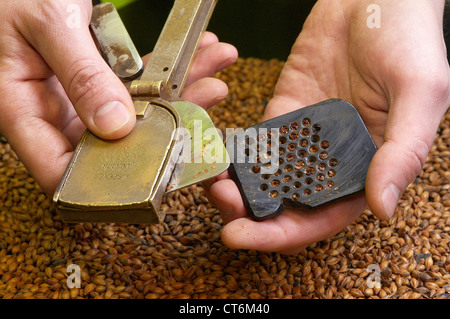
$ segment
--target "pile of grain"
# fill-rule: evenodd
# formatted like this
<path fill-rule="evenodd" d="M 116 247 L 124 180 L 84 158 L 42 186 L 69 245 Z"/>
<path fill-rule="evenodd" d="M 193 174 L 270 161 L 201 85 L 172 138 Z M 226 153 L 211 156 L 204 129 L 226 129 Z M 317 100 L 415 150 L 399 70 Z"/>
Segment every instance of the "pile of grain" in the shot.
<path fill-rule="evenodd" d="M 450 294 L 450 256 L 449 252 L 450 222 L 449 168 L 450 158 L 450 114 L 443 119 L 424 168 L 416 181 L 409 186 L 399 203 L 395 216 L 387 221 L 379 221 L 367 210 L 360 218 L 333 237 L 310 246 L 297 256 L 288 256 L 244 250 L 230 250 L 222 244 L 220 237 L 222 223 L 219 213 L 208 201 L 200 184 L 166 195 L 162 208 L 168 213 L 164 223 L 150 226 L 100 223 L 68 224 L 62 223 L 51 202 L 30 176 L 7 144 L 0 144 L 0 298 L 448 298 Z M 248 126 L 257 123 L 272 92 L 283 62 L 240 58 L 236 65 L 217 75 L 230 86 L 230 95 L 226 100 L 210 110 L 211 116 L 219 128 Z M 67 284 L 67 267 L 75 263 L 81 268 L 81 287 L 68 289 Z M 369 285 L 373 265 L 380 268 L 380 287 Z"/>

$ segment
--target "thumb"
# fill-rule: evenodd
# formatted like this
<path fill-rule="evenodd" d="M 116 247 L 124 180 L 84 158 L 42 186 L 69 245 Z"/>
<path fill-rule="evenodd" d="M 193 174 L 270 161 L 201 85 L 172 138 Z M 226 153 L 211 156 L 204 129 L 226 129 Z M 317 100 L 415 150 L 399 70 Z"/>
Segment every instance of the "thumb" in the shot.
<path fill-rule="evenodd" d="M 135 113 L 133 103 L 127 90 L 121 81 L 112 71 L 100 55 L 89 31 L 90 7 L 82 14 L 80 26 L 71 28 L 66 22 L 66 15 L 63 4 L 60 6 L 61 13 L 53 16 L 52 21 L 42 28 L 51 29 L 44 32 L 28 32 L 31 42 L 56 75 L 85 126 L 100 138 L 113 139 L 123 137 L 131 131 L 135 123 Z"/>
<path fill-rule="evenodd" d="M 441 119 L 445 112 L 435 107 L 441 103 L 435 103 L 422 104 L 422 101 L 407 99 L 403 99 L 394 104 L 391 108 L 386 125 L 385 141 L 373 158 L 369 167 L 366 180 L 366 199 L 371 210 L 379 219 L 386 219 L 392 217 L 397 206 L 399 198 L 407 187 L 416 177 L 420 172 L 424 164 L 432 144 Z"/>

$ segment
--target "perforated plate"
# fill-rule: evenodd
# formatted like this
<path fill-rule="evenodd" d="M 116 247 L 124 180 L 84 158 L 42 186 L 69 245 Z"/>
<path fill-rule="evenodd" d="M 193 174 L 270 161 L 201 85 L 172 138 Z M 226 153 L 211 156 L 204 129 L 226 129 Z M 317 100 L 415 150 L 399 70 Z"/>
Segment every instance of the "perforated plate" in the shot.
<path fill-rule="evenodd" d="M 363 190 L 369 163 L 376 151 L 376 147 L 356 109 L 349 103 L 336 99 L 331 99 L 278 117 L 240 131 L 233 135 L 227 142 L 227 148 L 232 160 L 230 172 L 238 186 L 247 209 L 253 218 L 259 220 L 274 216 L 282 212 L 284 204 L 315 207 Z"/>

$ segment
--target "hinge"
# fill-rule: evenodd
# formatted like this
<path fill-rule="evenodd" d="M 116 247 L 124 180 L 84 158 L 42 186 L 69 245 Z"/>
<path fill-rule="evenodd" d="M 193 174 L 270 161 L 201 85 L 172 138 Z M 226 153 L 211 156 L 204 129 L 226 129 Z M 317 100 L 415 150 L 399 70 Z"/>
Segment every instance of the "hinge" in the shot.
<path fill-rule="evenodd" d="M 149 80 L 135 80 L 130 83 L 128 90 L 131 96 L 136 98 L 138 97 L 157 98 L 168 99 L 171 94 L 170 89 L 167 88 L 163 80 L 159 80 L 155 81 Z"/>

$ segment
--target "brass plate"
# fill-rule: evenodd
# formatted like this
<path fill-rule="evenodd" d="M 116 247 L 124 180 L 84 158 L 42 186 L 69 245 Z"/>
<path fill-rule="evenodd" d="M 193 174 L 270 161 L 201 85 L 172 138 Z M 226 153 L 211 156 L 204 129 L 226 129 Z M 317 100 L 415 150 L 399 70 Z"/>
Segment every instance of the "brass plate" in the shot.
<path fill-rule="evenodd" d="M 167 188 L 167 193 L 211 178 L 223 173 L 230 165 L 230 159 L 219 130 L 215 126 L 208 114 L 203 108 L 193 103 L 185 101 L 173 101 L 171 103 L 178 113 L 183 123 L 183 127 L 189 135 L 184 137 L 184 144 L 182 153 L 176 166 L 171 179 Z"/>
<path fill-rule="evenodd" d="M 136 125 L 132 132 L 127 136 L 121 139 L 112 141 L 103 140 L 86 131 L 75 152 L 61 183 L 56 192 L 54 199 L 64 221 L 76 222 L 83 221 L 89 221 L 118 222 L 117 211 L 123 212 L 126 222 L 152 223 L 161 221 L 164 217 L 159 210 L 159 205 L 172 171 L 181 149 L 181 142 L 176 129 L 180 127 L 180 121 L 177 115 L 167 102 L 157 103 L 153 102 L 148 108 L 144 117 L 138 117 Z"/>

